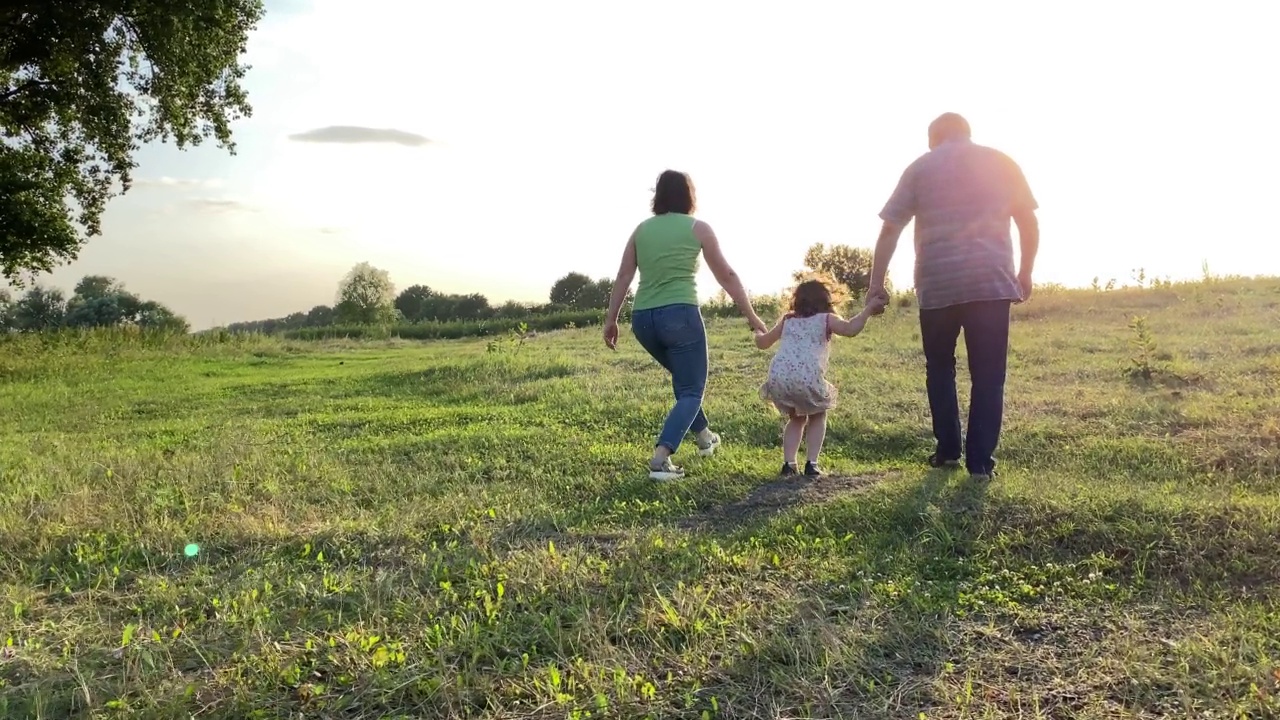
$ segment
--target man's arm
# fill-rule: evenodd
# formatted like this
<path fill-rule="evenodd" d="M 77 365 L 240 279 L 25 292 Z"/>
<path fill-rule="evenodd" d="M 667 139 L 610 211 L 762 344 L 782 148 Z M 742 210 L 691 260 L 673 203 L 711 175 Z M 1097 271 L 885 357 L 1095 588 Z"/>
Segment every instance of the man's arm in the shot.
<path fill-rule="evenodd" d="M 902 225 L 886 220 L 883 224 L 876 244 L 870 281 L 871 293 L 885 296 L 885 281 L 888 265 L 894 254 L 903 229 Z"/>
<path fill-rule="evenodd" d="M 1039 234 L 1038 219 L 1033 209 L 1027 209 L 1014 213 L 1013 219 L 1019 233 L 1020 249 L 1020 270 L 1019 275 L 1028 277 L 1032 275 L 1039 246 Z"/>
<path fill-rule="evenodd" d="M 876 295 L 888 300 L 884 285 L 888 266 L 894 254 L 902 231 L 915 215 L 917 210 L 917 201 L 914 178 L 918 161 L 904 170 L 892 194 L 879 215 L 883 222 L 882 228 L 876 244 L 870 281 L 869 300 Z"/>
<path fill-rule="evenodd" d="M 1012 187 L 1012 208 L 1010 213 L 1019 233 L 1020 249 L 1020 267 L 1018 278 L 1023 301 L 1030 299 L 1033 287 L 1032 275 L 1039 247 L 1039 234 L 1038 219 L 1035 212 L 1038 208 L 1038 204 L 1019 165 L 1011 159 L 1007 159 Z"/>

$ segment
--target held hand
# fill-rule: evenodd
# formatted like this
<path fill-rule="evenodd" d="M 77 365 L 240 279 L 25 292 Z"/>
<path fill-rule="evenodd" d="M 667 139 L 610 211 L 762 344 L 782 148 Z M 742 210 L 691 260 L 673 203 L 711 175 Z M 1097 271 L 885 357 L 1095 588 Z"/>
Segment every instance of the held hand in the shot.
<path fill-rule="evenodd" d="M 769 329 L 761 319 L 758 316 L 750 318 L 749 323 L 754 333 L 759 334 L 763 334 L 767 333 Z"/>
<path fill-rule="evenodd" d="M 889 303 L 889 296 L 887 290 L 882 286 L 870 289 L 865 300 L 865 308 L 873 315 L 878 315 L 883 314 Z"/>
<path fill-rule="evenodd" d="M 603 330 L 603 338 L 606 346 L 611 350 L 616 350 L 616 346 L 618 341 L 619 332 L 619 328 L 616 321 L 606 321 Z"/>
<path fill-rule="evenodd" d="M 1033 283 L 1030 271 L 1019 272 L 1018 281 L 1020 286 L 1021 296 L 1020 302 L 1025 302 L 1031 298 L 1033 291 Z"/>

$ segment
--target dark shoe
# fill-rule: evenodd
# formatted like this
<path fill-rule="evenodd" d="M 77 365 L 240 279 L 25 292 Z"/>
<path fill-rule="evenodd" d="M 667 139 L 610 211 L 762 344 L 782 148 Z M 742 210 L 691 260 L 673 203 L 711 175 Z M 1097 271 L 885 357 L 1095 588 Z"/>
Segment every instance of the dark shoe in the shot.
<path fill-rule="evenodd" d="M 972 480 L 978 480 L 991 481 L 996 475 L 995 461 L 991 461 L 985 464 L 973 465 L 965 464 Z"/>
<path fill-rule="evenodd" d="M 804 476 L 811 478 L 822 477 L 823 473 L 819 468 L 815 462 L 806 462 L 804 469 Z"/>
<path fill-rule="evenodd" d="M 959 459 L 942 459 L 936 452 L 928 457 L 928 463 L 931 468 L 952 470 L 959 469 L 960 465 Z"/>
<path fill-rule="evenodd" d="M 984 472 L 982 471 L 970 471 L 969 476 L 969 480 L 976 482 L 990 482 L 995 478 L 996 474 L 995 469 L 990 469 L 992 470 Z"/>
<path fill-rule="evenodd" d="M 795 466 L 791 463 L 784 462 L 779 473 L 781 477 L 794 477 L 797 473 Z"/>

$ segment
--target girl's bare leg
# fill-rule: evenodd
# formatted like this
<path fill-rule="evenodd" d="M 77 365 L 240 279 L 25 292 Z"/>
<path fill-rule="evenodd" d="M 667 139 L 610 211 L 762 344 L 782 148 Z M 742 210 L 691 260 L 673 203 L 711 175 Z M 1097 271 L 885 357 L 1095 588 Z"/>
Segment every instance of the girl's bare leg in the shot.
<path fill-rule="evenodd" d="M 807 417 L 792 414 L 784 430 L 783 444 L 784 462 L 795 465 L 797 454 L 805 428 Z"/>
<path fill-rule="evenodd" d="M 825 437 L 827 415 L 824 411 L 808 417 L 808 425 L 805 437 L 807 460 L 811 463 L 817 463 Z"/>

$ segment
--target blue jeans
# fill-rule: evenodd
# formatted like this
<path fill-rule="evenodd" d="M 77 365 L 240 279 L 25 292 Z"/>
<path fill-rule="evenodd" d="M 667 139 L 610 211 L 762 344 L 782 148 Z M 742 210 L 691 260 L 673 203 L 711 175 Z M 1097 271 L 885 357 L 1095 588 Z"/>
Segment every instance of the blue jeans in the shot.
<path fill-rule="evenodd" d="M 700 432 L 708 426 L 708 421 L 701 407 L 708 376 L 708 348 L 705 327 L 698 306 L 689 304 L 674 304 L 634 312 L 631 321 L 633 334 L 644 349 L 671 374 L 675 404 L 666 417 L 657 445 L 665 446 L 674 454 L 688 431 Z"/>
<path fill-rule="evenodd" d="M 938 458 L 944 460 L 960 460 L 962 440 L 956 383 L 956 351 L 958 337 L 963 329 L 972 386 L 967 431 L 964 443 L 965 464 L 970 473 L 991 474 L 995 467 L 994 455 L 1001 433 L 1009 340 L 1011 301 L 986 301 L 920 311 L 921 336 L 926 362 L 926 383 Z"/>

